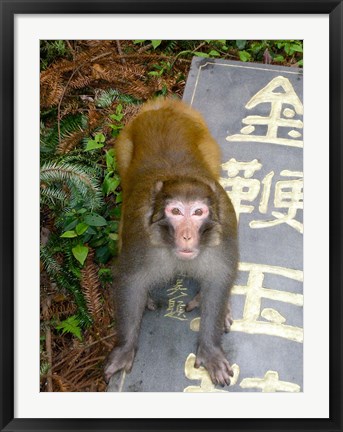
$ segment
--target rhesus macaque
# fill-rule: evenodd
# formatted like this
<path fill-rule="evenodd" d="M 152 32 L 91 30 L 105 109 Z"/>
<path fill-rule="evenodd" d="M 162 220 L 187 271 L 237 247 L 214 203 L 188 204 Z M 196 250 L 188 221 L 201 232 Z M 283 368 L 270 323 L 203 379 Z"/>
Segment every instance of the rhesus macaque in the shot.
<path fill-rule="evenodd" d="M 158 99 L 144 105 L 139 114 L 124 129 L 118 139 L 116 149 L 119 171 L 122 179 L 123 197 L 121 228 L 121 250 L 116 267 L 114 281 L 117 309 L 118 337 L 119 342 L 109 356 L 104 373 L 106 381 L 116 372 L 122 369 L 131 370 L 137 348 L 141 320 L 146 305 L 150 303 L 148 296 L 149 289 L 168 282 L 180 274 L 193 278 L 200 283 L 201 300 L 198 295 L 188 306 L 188 311 L 201 304 L 201 321 L 195 367 L 203 365 L 208 371 L 214 384 L 229 385 L 233 372 L 221 346 L 222 329 L 227 330 L 232 322 L 227 304 L 230 290 L 236 274 L 238 256 L 237 245 L 237 224 L 234 209 L 227 194 L 218 182 L 220 170 L 220 150 L 199 113 L 180 101 Z"/>

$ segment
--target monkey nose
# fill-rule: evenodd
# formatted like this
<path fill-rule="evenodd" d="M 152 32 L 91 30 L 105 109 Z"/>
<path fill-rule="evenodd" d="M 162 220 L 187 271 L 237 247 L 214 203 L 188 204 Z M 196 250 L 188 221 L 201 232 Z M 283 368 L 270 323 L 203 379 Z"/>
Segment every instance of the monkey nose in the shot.
<path fill-rule="evenodd" d="M 192 234 L 190 230 L 187 229 L 183 231 L 181 235 L 182 235 L 182 238 L 186 241 L 190 241 L 192 238 Z"/>

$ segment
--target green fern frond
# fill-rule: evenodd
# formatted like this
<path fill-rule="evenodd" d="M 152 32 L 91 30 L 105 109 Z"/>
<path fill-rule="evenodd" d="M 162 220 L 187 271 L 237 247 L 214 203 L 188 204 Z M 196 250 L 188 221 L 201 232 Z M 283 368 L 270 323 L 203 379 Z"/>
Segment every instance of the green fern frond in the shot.
<path fill-rule="evenodd" d="M 80 322 L 77 316 L 73 315 L 61 322 L 55 327 L 56 329 L 61 331 L 62 335 L 66 333 L 70 333 L 77 337 L 80 341 L 82 341 L 82 337 L 80 325 Z"/>
<path fill-rule="evenodd" d="M 95 101 L 96 106 L 100 107 L 101 108 L 109 108 L 112 104 L 114 101 L 123 102 L 121 103 L 135 104 L 140 103 L 140 100 L 134 97 L 127 94 L 121 93 L 118 90 L 114 89 L 106 89 L 108 90 L 103 90 L 97 97 Z"/>
<path fill-rule="evenodd" d="M 93 210 L 99 208 L 101 205 L 102 199 L 101 188 L 97 177 L 97 173 L 92 168 L 82 165 L 67 163 L 61 161 L 60 163 L 50 162 L 46 162 L 41 168 L 41 180 L 42 190 L 48 186 L 54 185 L 57 189 L 57 184 L 61 187 L 63 192 L 65 187 L 68 189 L 69 195 L 69 205 L 73 207 L 82 201 L 86 208 Z"/>
<path fill-rule="evenodd" d="M 179 43 L 175 40 L 168 40 L 170 41 L 166 41 L 166 46 L 164 50 L 165 53 L 169 54 L 173 54 L 177 46 L 177 43 Z"/>
<path fill-rule="evenodd" d="M 107 89 L 109 90 L 105 90 L 101 91 L 95 101 L 96 106 L 97 106 L 101 108 L 109 108 L 116 99 L 119 92 L 113 89 Z"/>
<path fill-rule="evenodd" d="M 40 144 L 42 158 L 46 154 L 54 154 L 56 151 L 59 144 L 59 138 L 58 127 L 57 122 L 53 127 L 49 129 L 41 127 L 40 140 Z M 75 132 L 77 131 L 84 130 L 87 126 L 87 119 L 85 115 L 80 114 L 78 115 L 70 115 L 64 118 L 60 122 L 60 130 L 61 140 L 65 139 Z"/>
<path fill-rule="evenodd" d="M 99 155 L 95 152 L 85 152 L 81 150 L 76 150 L 67 154 L 59 156 L 59 157 L 53 160 L 56 162 L 62 162 L 70 164 L 75 164 L 85 166 L 93 170 L 92 176 L 97 177 L 101 177 L 103 173 L 101 166 L 98 161 Z M 89 139 L 88 137 L 83 140 L 86 144 Z"/>
<path fill-rule="evenodd" d="M 44 362 L 44 360 L 40 365 L 40 375 L 41 377 L 47 375 L 50 370 L 50 364 L 48 362 Z"/>
<path fill-rule="evenodd" d="M 50 207 L 57 207 L 55 206 L 63 207 L 67 201 L 68 197 L 66 193 L 61 189 L 58 189 L 53 185 L 50 186 L 42 187 L 40 196 L 42 205 L 47 205 Z"/>
<path fill-rule="evenodd" d="M 67 271 L 65 266 L 61 266 L 54 257 L 53 252 L 49 246 L 41 246 L 40 256 L 45 269 L 51 279 L 56 283 L 59 288 L 68 290 L 73 296 L 78 309 L 78 318 L 82 326 L 87 326 L 91 324 L 92 320 L 88 312 L 83 294 L 80 288 L 79 280 L 71 272 Z"/>

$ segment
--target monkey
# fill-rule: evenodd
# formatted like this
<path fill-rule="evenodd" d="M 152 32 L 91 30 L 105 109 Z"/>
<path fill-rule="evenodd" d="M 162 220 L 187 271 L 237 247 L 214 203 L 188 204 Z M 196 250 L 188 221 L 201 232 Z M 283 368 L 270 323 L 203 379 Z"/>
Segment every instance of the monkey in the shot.
<path fill-rule="evenodd" d="M 145 307 L 154 309 L 149 299 L 149 291 L 156 286 L 168 283 L 180 274 L 194 279 L 200 284 L 201 300 L 198 295 L 187 307 L 189 311 L 200 304 L 201 316 L 195 367 L 202 365 L 206 368 L 214 384 L 229 386 L 233 371 L 221 345 L 222 332 L 230 327 L 232 319 L 227 305 L 231 288 L 237 273 L 238 254 L 237 221 L 234 209 L 228 195 L 219 182 L 221 157 L 220 147 L 211 134 L 201 114 L 182 101 L 165 98 L 159 98 L 144 104 L 137 116 L 124 127 L 117 140 L 115 148 L 123 195 L 122 213 L 120 224 L 120 251 L 114 273 L 115 298 L 117 306 L 118 343 L 110 354 L 104 368 L 104 377 L 107 382 L 114 373 L 123 369 L 127 372 L 131 370 L 137 349 L 141 322 Z"/>

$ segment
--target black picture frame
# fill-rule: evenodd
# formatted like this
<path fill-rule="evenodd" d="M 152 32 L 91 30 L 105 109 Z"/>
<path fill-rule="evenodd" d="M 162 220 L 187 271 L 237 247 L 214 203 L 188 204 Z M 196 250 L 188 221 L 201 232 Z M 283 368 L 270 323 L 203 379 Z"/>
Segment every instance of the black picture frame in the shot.
<path fill-rule="evenodd" d="M 0 273 L 1 277 L 0 300 L 1 339 L 0 348 L 1 387 L 0 392 L 0 431 L 110 431 L 124 431 L 176 430 L 180 431 L 199 430 L 245 430 L 342 431 L 342 280 L 341 276 L 342 260 L 341 250 L 342 246 L 341 220 L 342 214 L 342 91 L 343 81 L 342 68 L 343 8 L 342 1 L 331 0 L 215 0 L 210 2 L 201 0 L 136 0 L 80 1 L 0 0 L 1 55 L 0 106 L 1 123 L 0 148 L 1 173 L 0 192 L 1 201 L 0 224 L 1 230 L 0 253 Z M 329 419 L 308 418 L 304 419 L 160 419 L 156 418 L 148 419 L 37 419 L 14 418 L 14 231 L 14 99 L 14 18 L 16 14 L 105 14 L 109 13 L 184 14 L 192 13 L 203 14 L 258 14 L 328 14 L 330 27 L 330 165 L 330 339 L 330 364 Z M 318 364 L 318 383 L 320 379 L 320 352 L 315 360 Z M 318 311 L 318 322 L 320 325 L 320 311 Z"/>

